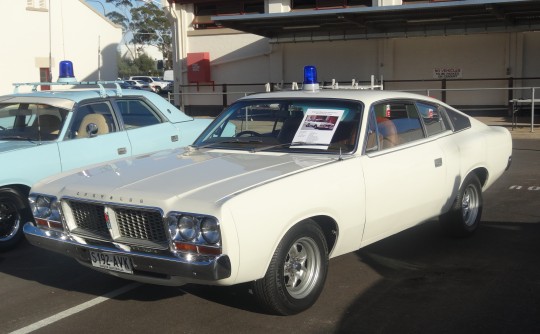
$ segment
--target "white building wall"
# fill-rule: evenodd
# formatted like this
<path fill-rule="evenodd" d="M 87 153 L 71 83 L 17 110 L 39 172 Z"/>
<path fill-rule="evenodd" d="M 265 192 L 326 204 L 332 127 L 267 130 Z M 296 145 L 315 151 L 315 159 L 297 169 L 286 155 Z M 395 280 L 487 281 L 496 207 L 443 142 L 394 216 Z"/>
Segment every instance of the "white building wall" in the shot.
<path fill-rule="evenodd" d="M 184 9 L 183 13 L 178 12 L 177 16 L 186 18 L 178 25 L 184 28 L 180 61 L 185 63 L 185 56 L 191 52 L 210 52 L 212 79 L 216 85 L 227 84 L 302 81 L 303 65 L 317 65 L 319 81 L 329 81 L 333 79 L 346 82 L 354 78 L 358 81 L 368 81 L 371 75 L 384 79 L 386 89 L 415 90 L 442 99 L 441 81 L 436 80 L 435 69 L 453 69 L 459 71 L 459 79 L 497 78 L 503 80 L 465 81 L 447 80 L 447 89 L 488 88 L 506 88 L 510 77 L 540 77 L 540 63 L 537 58 L 540 53 L 540 32 L 484 34 L 455 36 L 419 37 L 412 38 L 271 44 L 265 38 L 243 33 L 234 33 L 229 29 L 193 30 L 190 24 L 193 19 L 193 6 L 176 6 L 176 10 Z M 446 95 L 447 102 L 454 105 L 502 106 L 508 104 L 508 92 L 504 90 L 449 91 Z M 183 100 L 187 104 L 221 104 L 221 87 L 205 91 L 202 87 L 199 92 L 215 92 L 215 96 L 194 97 L 190 95 Z M 287 1 L 267 0 L 267 10 L 280 12 Z M 540 80 L 516 81 L 513 85 L 540 85 Z M 186 69 L 184 64 L 181 84 L 187 84 Z M 380 5 L 392 5 L 393 1 L 381 1 Z M 394 81 L 416 80 L 416 83 L 398 82 Z"/>
<path fill-rule="evenodd" d="M 45 1 L 46 8 L 39 8 L 40 0 L 34 0 L 34 8 L 27 6 L 28 0 L 1 0 L 0 5 L 0 20 L 3 33 L 2 37 L 3 50 L 0 54 L 0 59 L 2 78 L 0 82 L 0 95 L 13 92 L 12 82 L 40 82 L 39 69 L 49 67 L 49 54 L 51 54 L 52 76 L 54 82 L 58 77 L 58 65 L 61 60 L 71 60 L 74 65 L 75 76 L 79 81 L 97 80 L 99 74 L 102 80 L 114 80 L 117 76 L 117 47 L 122 37 L 122 32 L 119 26 L 114 25 L 82 0 L 49 0 Z M 51 28 L 49 34 L 49 17 Z"/>
<path fill-rule="evenodd" d="M 522 69 L 523 77 L 540 77 L 540 32 L 531 32 L 523 34 L 523 42 L 522 55 Z M 525 80 L 520 84 L 524 87 L 540 87 L 540 79 L 535 80 Z M 516 93 L 516 97 L 531 98 L 531 92 L 529 91 L 524 92 Z M 535 93 L 535 98 L 538 99 L 540 95 L 540 89 L 537 89 Z M 518 74 L 513 76 L 519 76 Z"/>

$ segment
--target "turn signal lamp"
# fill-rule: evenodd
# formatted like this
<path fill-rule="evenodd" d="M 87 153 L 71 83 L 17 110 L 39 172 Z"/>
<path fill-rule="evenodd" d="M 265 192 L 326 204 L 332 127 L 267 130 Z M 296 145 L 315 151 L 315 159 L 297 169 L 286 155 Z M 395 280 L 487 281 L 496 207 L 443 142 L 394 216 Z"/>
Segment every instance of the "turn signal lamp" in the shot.
<path fill-rule="evenodd" d="M 68 60 L 64 60 L 60 62 L 59 67 L 59 77 L 57 81 L 58 82 L 67 83 L 76 82 L 76 79 L 74 75 L 74 71 L 72 62 Z"/>
<path fill-rule="evenodd" d="M 314 91 L 318 90 L 319 88 L 319 84 L 317 80 L 317 71 L 315 66 L 309 65 L 304 67 L 304 73 L 303 90 Z"/>

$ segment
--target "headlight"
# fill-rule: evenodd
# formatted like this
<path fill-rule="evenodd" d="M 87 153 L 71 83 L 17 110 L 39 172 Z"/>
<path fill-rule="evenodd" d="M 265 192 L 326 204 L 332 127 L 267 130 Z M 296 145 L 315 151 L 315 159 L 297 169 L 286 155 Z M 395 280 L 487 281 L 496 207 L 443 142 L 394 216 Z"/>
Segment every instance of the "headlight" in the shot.
<path fill-rule="evenodd" d="M 182 238 L 187 241 L 191 241 L 197 237 L 198 231 L 198 223 L 196 218 L 192 216 L 184 215 L 179 219 L 178 223 L 178 227 L 179 233 Z"/>
<path fill-rule="evenodd" d="M 61 220 L 61 206 L 59 201 L 55 197 L 43 195 L 31 194 L 29 197 L 29 201 L 31 209 L 37 225 L 41 227 L 58 229 L 62 230 L 63 226 Z"/>
<path fill-rule="evenodd" d="M 175 249 L 184 252 L 190 252 L 215 255 L 220 254 L 221 248 L 221 235 L 219 223 L 217 219 L 210 216 L 191 214 L 176 212 L 170 212 L 167 217 L 166 220 L 171 240 L 174 245 Z"/>
<path fill-rule="evenodd" d="M 219 242 L 220 240 L 220 232 L 218 222 L 214 218 L 206 217 L 208 218 L 204 218 L 201 224 L 201 232 L 204 239 L 210 244 L 215 244 Z"/>
<path fill-rule="evenodd" d="M 56 202 L 54 198 L 46 196 L 40 195 L 31 195 L 29 198 L 30 205 L 32 210 L 32 214 L 33 214 L 35 218 L 48 218 L 52 213 L 52 205 L 53 201 Z"/>

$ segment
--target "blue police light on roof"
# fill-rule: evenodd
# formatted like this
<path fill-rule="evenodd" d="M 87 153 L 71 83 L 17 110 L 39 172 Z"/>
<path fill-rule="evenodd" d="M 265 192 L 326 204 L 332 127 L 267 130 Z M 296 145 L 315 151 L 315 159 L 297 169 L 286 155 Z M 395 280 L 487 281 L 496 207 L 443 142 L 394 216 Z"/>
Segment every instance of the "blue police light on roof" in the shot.
<path fill-rule="evenodd" d="M 317 71 L 315 66 L 309 65 L 304 67 L 304 73 L 303 90 L 305 90 L 314 91 L 319 89 L 319 84 L 317 80 Z"/>
<path fill-rule="evenodd" d="M 65 82 L 67 83 L 72 82 L 76 82 L 76 79 L 74 75 L 73 65 L 71 61 L 65 60 L 64 60 L 60 62 L 59 67 L 59 77 L 57 81 L 60 82 Z"/>

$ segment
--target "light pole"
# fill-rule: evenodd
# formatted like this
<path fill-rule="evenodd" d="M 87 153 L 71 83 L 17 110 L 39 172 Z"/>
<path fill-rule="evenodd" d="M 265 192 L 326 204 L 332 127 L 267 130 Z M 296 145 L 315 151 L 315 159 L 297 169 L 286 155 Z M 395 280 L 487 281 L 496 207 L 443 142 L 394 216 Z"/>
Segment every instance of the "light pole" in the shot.
<path fill-rule="evenodd" d="M 101 79 L 101 56 L 100 39 L 100 35 L 98 35 L 98 56 L 97 54 L 98 60 L 98 81 L 102 80 Z M 100 1 L 96 0 L 85 0 L 88 2 L 94 2 L 100 4 L 103 10 L 103 16 L 106 17 L 106 11 L 104 6 Z"/>

